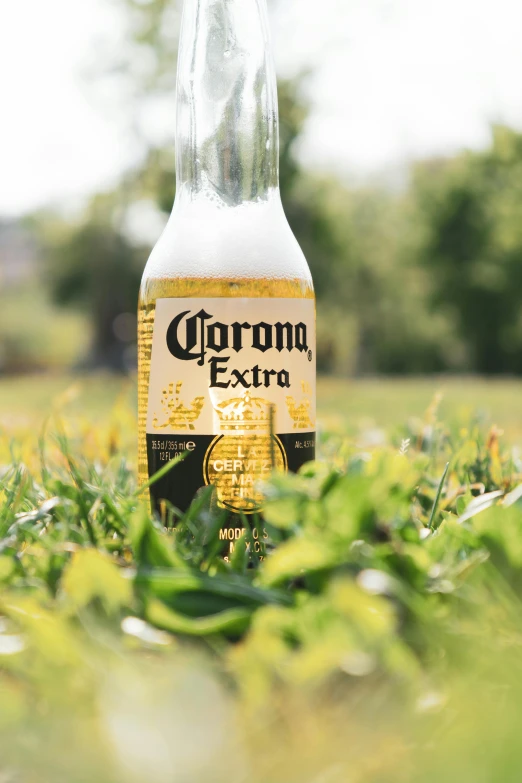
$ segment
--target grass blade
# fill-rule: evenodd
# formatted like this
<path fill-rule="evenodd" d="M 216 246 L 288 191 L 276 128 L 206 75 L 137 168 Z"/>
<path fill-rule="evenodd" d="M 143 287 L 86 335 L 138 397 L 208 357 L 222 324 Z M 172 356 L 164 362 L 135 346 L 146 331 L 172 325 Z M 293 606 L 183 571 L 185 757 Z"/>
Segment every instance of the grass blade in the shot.
<path fill-rule="evenodd" d="M 438 509 L 443 488 L 449 471 L 450 464 L 449 461 L 446 465 L 443 475 L 439 484 L 433 507 L 431 512 L 430 519 L 428 525 L 429 529 L 433 531 L 434 529 L 434 522 L 436 513 Z"/>

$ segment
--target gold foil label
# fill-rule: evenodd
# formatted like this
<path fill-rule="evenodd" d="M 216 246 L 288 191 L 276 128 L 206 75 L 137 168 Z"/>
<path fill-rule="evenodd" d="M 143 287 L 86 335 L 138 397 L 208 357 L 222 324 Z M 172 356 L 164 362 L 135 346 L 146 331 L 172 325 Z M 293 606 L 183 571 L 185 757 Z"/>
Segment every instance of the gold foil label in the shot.
<path fill-rule="evenodd" d="M 197 397 L 186 407 L 180 396 L 183 383 L 181 382 L 169 384 L 168 388 L 163 391 L 161 401 L 162 417 L 155 414 L 152 425 L 154 430 L 162 430 L 174 428 L 176 431 L 187 430 L 195 430 L 195 423 L 198 419 L 205 403 L 205 397 Z"/>
<path fill-rule="evenodd" d="M 254 398 L 246 391 L 240 398 L 234 398 L 220 404 L 217 409 L 222 434 L 215 439 L 209 448 L 205 457 L 204 476 L 206 484 L 215 486 L 218 502 L 221 506 L 237 512 L 253 513 L 261 510 L 262 496 L 259 490 L 259 484 L 263 479 L 267 479 L 273 470 L 287 471 L 286 453 L 280 439 L 275 435 L 271 435 L 270 428 L 273 413 L 271 403 L 261 398 Z"/>
<path fill-rule="evenodd" d="M 282 439 L 283 435 L 313 433 L 315 429 L 315 302 L 309 299 L 232 298 L 190 299 L 157 299 L 153 336 L 146 433 L 177 436 L 214 436 L 200 467 L 201 483 L 215 486 L 219 505 L 236 512 L 253 513 L 261 509 L 260 483 L 274 470 L 287 471 L 288 463 Z"/>

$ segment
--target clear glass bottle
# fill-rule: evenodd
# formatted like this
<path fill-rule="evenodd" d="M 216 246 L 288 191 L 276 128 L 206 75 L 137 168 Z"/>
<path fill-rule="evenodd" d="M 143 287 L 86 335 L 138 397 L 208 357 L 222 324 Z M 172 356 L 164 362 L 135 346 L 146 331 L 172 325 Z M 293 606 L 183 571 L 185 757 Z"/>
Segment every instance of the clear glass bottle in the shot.
<path fill-rule="evenodd" d="M 177 89 L 177 190 L 172 215 L 146 266 L 139 298 L 139 473 L 141 483 L 179 453 L 188 452 L 188 457 L 151 490 L 156 508 L 165 500 L 184 511 L 198 487 L 214 484 L 219 505 L 234 512 L 254 513 L 263 506 L 257 483 L 273 468 L 296 470 L 315 454 L 315 302 L 310 270 L 285 217 L 279 191 L 279 153 L 277 87 L 270 47 L 266 0 L 185 0 L 179 54 Z"/>

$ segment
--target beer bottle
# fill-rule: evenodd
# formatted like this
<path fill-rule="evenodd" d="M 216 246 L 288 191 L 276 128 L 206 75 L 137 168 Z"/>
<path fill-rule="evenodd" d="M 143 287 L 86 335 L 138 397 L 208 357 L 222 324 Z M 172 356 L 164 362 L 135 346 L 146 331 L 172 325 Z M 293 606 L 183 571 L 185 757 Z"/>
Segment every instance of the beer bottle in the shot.
<path fill-rule="evenodd" d="M 315 300 L 310 270 L 284 215 L 279 189 L 279 151 L 277 86 L 270 48 L 266 0 L 185 0 L 178 61 L 176 134 L 177 188 L 172 215 L 146 266 L 140 290 L 139 317 L 139 474 L 142 484 L 177 455 L 186 453 L 186 458 L 150 488 L 153 507 L 160 510 L 165 500 L 183 512 L 202 486 L 213 485 L 216 505 L 237 514 L 253 514 L 262 511 L 263 500 L 260 485 L 274 469 L 296 471 L 315 456 Z"/>

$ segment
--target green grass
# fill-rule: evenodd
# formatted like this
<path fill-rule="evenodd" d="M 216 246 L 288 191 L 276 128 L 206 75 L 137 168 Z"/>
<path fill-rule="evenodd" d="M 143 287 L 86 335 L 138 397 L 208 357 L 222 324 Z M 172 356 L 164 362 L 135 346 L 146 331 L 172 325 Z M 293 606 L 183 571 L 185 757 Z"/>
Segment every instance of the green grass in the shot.
<path fill-rule="evenodd" d="M 439 416 L 452 425 L 469 426 L 479 422 L 486 426 L 494 424 L 504 430 L 510 443 L 522 443 L 522 380 L 488 380 L 470 377 L 435 377 L 431 378 L 393 379 L 388 378 L 348 380 L 324 378 L 319 380 L 318 391 L 319 425 L 324 430 L 354 435 L 362 430 L 381 428 L 387 431 L 398 431 L 409 421 L 423 419 L 436 396 L 440 395 Z M 25 376 L 0 380 L 0 421 L 5 425 L 20 422 L 38 426 L 52 410 L 65 413 L 68 417 L 85 417 L 94 421 L 109 420 L 117 405 L 135 406 L 135 388 L 132 380 L 120 379 L 116 376 L 76 376 L 59 374 Z"/>
<path fill-rule="evenodd" d="M 41 373 L 33 375 L 10 377 L 0 380 L 0 420 L 4 427 L 14 426 L 18 423 L 39 427 L 50 414 L 62 414 L 68 418 L 82 417 L 91 421 L 108 420 L 111 416 L 117 403 L 129 406 L 135 406 L 135 382 L 117 376 L 104 374 L 89 376 Z"/>
<path fill-rule="evenodd" d="M 108 377 L 82 379 L 35 376 L 0 383 L 0 408 L 4 432 L 0 454 L 0 780 L 42 783 L 106 783 L 184 780 L 188 783 L 438 783 L 442 781 L 519 783 L 522 760 L 519 737 L 522 729 L 522 462 L 512 445 L 520 440 L 519 382 L 491 383 L 471 380 L 320 382 L 321 460 L 296 476 L 274 476 L 267 486 L 265 519 L 247 526 L 229 563 L 222 560 L 219 531 L 225 520 L 208 489 L 178 522 L 176 535 L 165 531 L 138 496 L 134 471 L 135 439 L 135 383 Z M 271 541 L 263 561 L 251 557 L 259 523 Z M 492 422 L 507 429 L 504 442 Z M 444 401 L 432 402 L 439 390 L 445 391 Z"/>
<path fill-rule="evenodd" d="M 494 424 L 505 430 L 510 442 L 522 442 L 522 380 L 489 380 L 476 377 L 426 377 L 428 378 L 341 380 L 324 379 L 320 382 L 318 391 L 320 417 L 325 428 L 353 433 L 362 427 L 376 426 L 387 430 L 399 428 L 412 419 L 423 419 L 436 396 L 440 394 L 439 417 L 452 425 L 467 426 L 479 420 L 483 425 Z"/>

